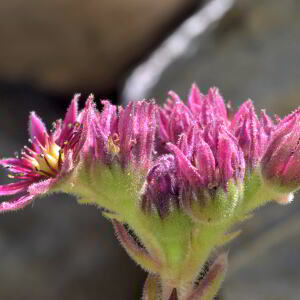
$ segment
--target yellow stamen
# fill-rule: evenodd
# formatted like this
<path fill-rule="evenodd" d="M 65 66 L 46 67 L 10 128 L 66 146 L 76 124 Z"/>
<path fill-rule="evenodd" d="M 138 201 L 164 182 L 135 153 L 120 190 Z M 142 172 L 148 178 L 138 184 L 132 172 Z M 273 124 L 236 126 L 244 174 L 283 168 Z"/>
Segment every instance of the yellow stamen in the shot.
<path fill-rule="evenodd" d="M 47 148 L 43 151 L 44 153 L 39 154 L 32 158 L 31 163 L 36 172 L 42 175 L 49 174 L 49 176 L 55 176 L 58 171 L 59 171 L 60 167 L 60 163 L 64 161 L 64 156 L 63 152 L 59 146 L 55 143 L 50 143 Z"/>
<path fill-rule="evenodd" d="M 117 155 L 120 151 L 120 150 L 119 146 L 115 143 L 112 137 L 109 137 L 108 140 L 108 151 L 114 155 Z"/>

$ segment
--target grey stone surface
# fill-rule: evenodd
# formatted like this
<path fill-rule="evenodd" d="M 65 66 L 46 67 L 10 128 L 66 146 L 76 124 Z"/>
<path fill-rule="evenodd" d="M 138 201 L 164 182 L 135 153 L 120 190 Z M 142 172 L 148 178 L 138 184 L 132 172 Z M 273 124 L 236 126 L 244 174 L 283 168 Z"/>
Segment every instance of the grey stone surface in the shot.
<path fill-rule="evenodd" d="M 189 51 L 164 72 L 155 88 L 148 94 L 162 100 L 170 88 L 185 96 L 192 82 L 197 82 L 204 91 L 211 86 L 218 86 L 226 99 L 230 99 L 237 104 L 251 97 L 259 107 L 267 107 L 269 111 L 274 112 L 286 113 L 297 106 L 300 72 L 300 62 L 299 58 L 300 48 L 300 21 L 299 17 L 300 7 L 300 2 L 296 0 L 288 0 L 283 2 L 279 0 L 254 0 L 250 1 L 240 0 L 235 7 L 213 31 L 209 31 L 194 42 Z"/>
<path fill-rule="evenodd" d="M 0 80 L 9 80 L 13 82 L 27 82 L 54 92 L 95 91 L 109 90 L 116 87 L 117 83 L 121 80 L 125 70 L 134 62 L 141 57 L 148 48 L 153 46 L 156 40 L 185 9 L 194 4 L 196 0 L 169 0 L 159 1 L 141 0 L 113 1 L 45 0 L 41 1 L 29 0 L 1 0 L 0 5 L 0 38 L 1 42 L 0 65 Z"/>

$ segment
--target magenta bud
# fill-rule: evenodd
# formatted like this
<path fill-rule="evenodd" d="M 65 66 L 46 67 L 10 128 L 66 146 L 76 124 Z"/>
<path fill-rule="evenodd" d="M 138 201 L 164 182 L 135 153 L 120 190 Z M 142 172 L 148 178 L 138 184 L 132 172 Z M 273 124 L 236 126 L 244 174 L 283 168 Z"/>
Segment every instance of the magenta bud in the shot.
<path fill-rule="evenodd" d="M 196 84 L 193 84 L 190 93 L 188 97 L 188 105 L 193 114 L 197 117 L 199 123 L 203 126 L 205 126 L 210 123 L 212 119 L 217 120 L 221 120 L 228 121 L 227 116 L 227 110 L 225 105 L 224 100 L 220 94 L 218 89 L 214 87 L 209 89 L 207 95 L 202 94 Z"/>
<path fill-rule="evenodd" d="M 300 113 L 300 109 L 297 109 L 296 111 L 280 121 L 280 123 L 274 127 L 271 139 L 264 156 L 262 160 L 262 174 L 267 181 L 272 183 L 285 191 L 290 192 L 299 188 L 300 186 Z"/>
<path fill-rule="evenodd" d="M 242 182 L 244 178 L 245 167 L 245 163 L 244 156 L 242 149 L 240 148 L 236 139 L 226 128 L 226 127 L 221 125 L 218 130 L 217 159 L 219 169 L 220 177 L 220 181 L 225 188 L 226 188 L 228 181 L 231 179 Z"/>
<path fill-rule="evenodd" d="M 181 143 L 177 146 L 171 143 L 167 143 L 168 150 L 172 152 L 176 158 L 179 173 L 191 186 L 199 188 L 208 188 L 222 185 L 225 189 L 229 180 L 243 181 L 245 167 L 245 163 L 243 153 L 235 138 L 222 123 L 217 124 L 212 124 L 202 136 L 202 132 L 198 130 L 191 131 L 195 138 L 188 137 L 194 143 L 188 147 L 189 143 L 187 137 L 183 137 Z"/>
<path fill-rule="evenodd" d="M 159 124 L 160 126 L 159 131 L 159 135 L 162 142 L 167 142 L 171 141 L 172 143 L 176 144 L 182 134 L 187 132 L 194 122 L 194 118 L 189 108 L 182 102 L 177 94 L 173 92 L 169 92 L 169 96 L 172 98 L 169 98 L 167 103 L 164 108 L 165 109 L 160 108 L 158 114 Z"/>
<path fill-rule="evenodd" d="M 262 112 L 261 120 L 259 121 L 255 112 L 255 110 L 251 100 L 248 100 L 243 104 L 235 115 L 231 123 L 231 130 L 236 137 L 240 146 L 243 151 L 247 169 L 252 171 L 256 167 L 260 161 L 265 151 L 268 139 L 271 132 L 272 122 L 266 114 Z"/>
<path fill-rule="evenodd" d="M 202 131 L 193 130 L 194 139 L 183 137 L 181 143 L 177 146 L 171 143 L 167 143 L 168 150 L 173 153 L 176 159 L 176 164 L 180 186 L 180 203 L 187 213 L 197 220 L 204 222 L 219 222 L 228 217 L 231 216 L 242 196 L 243 190 L 243 183 L 245 167 L 245 163 L 242 151 L 238 144 L 236 139 L 222 123 L 217 124 L 213 124 L 207 132 L 202 137 Z M 189 148 L 189 140 L 193 141 Z"/>
<path fill-rule="evenodd" d="M 176 172 L 175 158 L 171 155 L 164 155 L 159 158 L 154 164 L 148 173 L 146 182 L 142 190 L 141 201 L 141 206 L 144 211 L 148 213 L 155 209 L 160 217 L 164 217 L 169 214 L 170 210 L 174 209 L 179 207 L 179 184 Z"/>
<path fill-rule="evenodd" d="M 109 165 L 113 163 L 119 164 L 123 169 L 130 167 L 147 170 L 152 163 L 152 157 L 154 150 L 154 142 L 156 127 L 156 105 L 152 102 L 140 101 L 134 102 L 130 102 L 126 108 L 113 106 L 109 101 L 105 100 L 101 102 L 104 106 L 101 113 L 92 106 L 89 110 L 89 104 L 84 111 L 83 118 L 90 115 L 88 125 L 88 135 L 89 145 L 88 151 L 92 156 L 94 161 Z"/>
<path fill-rule="evenodd" d="M 108 101 L 105 100 L 100 102 L 104 105 L 102 112 L 98 116 L 97 121 L 91 124 L 93 130 L 94 152 L 94 160 L 100 161 L 104 164 L 110 164 L 114 158 L 114 157 L 119 151 L 118 144 L 117 125 L 118 121 L 117 116 L 117 106 L 113 105 Z"/>
<path fill-rule="evenodd" d="M 194 157 L 195 165 L 202 177 L 204 185 L 208 187 L 209 188 L 217 182 L 218 178 L 217 179 L 216 168 L 216 161 L 212 151 L 208 144 L 201 138 L 200 138 L 195 148 L 195 153 Z"/>
<path fill-rule="evenodd" d="M 146 169 L 151 165 L 154 148 L 154 142 L 156 127 L 156 105 L 152 102 L 139 101 L 135 102 L 130 102 L 126 108 L 119 108 L 118 118 L 114 116 L 111 119 L 111 124 L 106 126 L 109 128 L 110 135 L 108 137 L 108 146 L 109 152 L 113 154 L 123 168 L 126 168 L 130 166 L 139 168 L 140 169 Z M 103 114 L 104 122 L 108 116 L 106 115 L 104 109 Z M 110 109 L 111 113 L 115 113 L 114 110 Z"/>

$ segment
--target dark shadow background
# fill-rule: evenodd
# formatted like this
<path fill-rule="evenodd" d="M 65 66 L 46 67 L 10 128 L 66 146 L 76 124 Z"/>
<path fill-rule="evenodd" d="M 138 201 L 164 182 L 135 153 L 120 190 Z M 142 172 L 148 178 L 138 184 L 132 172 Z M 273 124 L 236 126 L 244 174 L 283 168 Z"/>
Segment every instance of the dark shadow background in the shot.
<path fill-rule="evenodd" d="M 187 18 L 209 1 L 183 0 L 150 1 L 146 0 L 108 1 L 47 0 L 43 1 L 4 0 L 0 2 L 0 156 L 8 157 L 27 143 L 28 116 L 30 111 L 36 111 L 49 127 L 54 119 L 62 118 L 74 92 L 82 92 L 82 106 L 89 93 L 93 92 L 97 99 L 110 98 L 115 103 L 121 103 L 122 89 L 132 70 L 151 55 L 152 51 Z M 80 206 L 70 197 L 55 195 L 34 202 L 32 206 L 16 213 L 8 213 L 0 216 L 0 299 L 30 300 L 139 299 L 145 275 L 127 256 L 116 240 L 111 226 L 95 207 Z M 300 3 L 295 0 L 239 0 L 223 18 L 198 38 L 194 39 L 185 54 L 174 61 L 161 75 L 157 84 L 141 97 L 156 97 L 160 102 L 164 99 L 168 90 L 173 88 L 184 98 L 192 82 L 197 82 L 205 92 L 209 86 L 218 85 L 225 98 L 232 100 L 235 107 L 251 96 L 258 108 L 266 107 L 269 112 L 284 115 L 299 106 L 300 60 Z M 235 242 L 230 253 L 230 269 L 220 298 L 231 300 L 299 299 L 300 291 L 300 220 L 300 208 L 298 200 L 286 207 L 271 205 L 259 211 L 257 215 L 243 226 L 244 232 Z M 2 169 L 0 183 L 9 182 Z"/>

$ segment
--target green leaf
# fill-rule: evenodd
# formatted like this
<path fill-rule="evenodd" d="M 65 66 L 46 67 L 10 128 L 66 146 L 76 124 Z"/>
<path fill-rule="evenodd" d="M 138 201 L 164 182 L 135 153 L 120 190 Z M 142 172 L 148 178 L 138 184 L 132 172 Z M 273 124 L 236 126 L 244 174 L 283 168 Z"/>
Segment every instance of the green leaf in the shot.
<path fill-rule="evenodd" d="M 160 299 L 161 289 L 159 284 L 159 280 L 158 276 L 150 274 L 149 274 L 144 285 L 142 300 L 156 300 Z"/>
<path fill-rule="evenodd" d="M 117 221 L 118 220 L 113 220 L 112 222 L 118 239 L 130 257 L 132 257 L 134 261 L 147 271 L 149 272 L 156 273 L 158 272 L 160 267 L 160 263 L 152 258 L 146 250 L 138 245 L 134 239 L 128 232 L 124 225 Z"/>
<path fill-rule="evenodd" d="M 225 255 L 224 253 L 219 255 L 209 269 L 205 277 L 200 281 L 198 285 L 193 291 L 185 300 L 212 300 L 213 298 L 218 292 L 223 281 L 228 265 L 227 252 Z"/>

